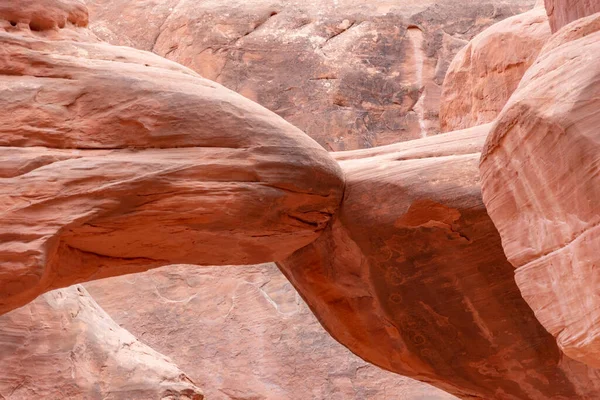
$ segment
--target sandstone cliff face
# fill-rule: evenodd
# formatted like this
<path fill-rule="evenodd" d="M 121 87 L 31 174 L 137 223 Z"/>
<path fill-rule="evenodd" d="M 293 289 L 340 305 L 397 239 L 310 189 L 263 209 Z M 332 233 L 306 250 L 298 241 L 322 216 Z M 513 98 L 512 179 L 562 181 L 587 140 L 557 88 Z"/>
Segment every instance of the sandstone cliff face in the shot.
<path fill-rule="evenodd" d="M 596 0 L 545 0 L 545 5 L 553 32 L 557 31 L 564 26 L 578 19 L 600 12 L 600 3 Z"/>
<path fill-rule="evenodd" d="M 600 372 L 563 357 L 552 338 L 539 323 L 519 292 L 514 280 L 514 269 L 505 258 L 499 236 L 483 205 L 479 184 L 479 151 L 488 133 L 489 125 L 374 149 L 335 154 L 346 174 L 346 191 L 340 211 L 321 237 L 280 264 L 282 270 L 302 295 L 327 330 L 338 340 L 364 359 L 391 371 L 435 385 L 461 398 L 494 399 L 592 399 L 600 397 Z"/>
<path fill-rule="evenodd" d="M 86 41 L 71 24 L 61 31 L 32 31 L 30 25 L 3 21 L 0 33 L 0 107 L 3 111 L 0 123 L 0 212 L 4 218 L 0 227 L 0 314 L 26 303 L 45 291 L 92 279 L 144 270 L 157 266 L 180 262 L 209 265 L 254 263 L 281 259 L 314 240 L 338 207 L 344 183 L 338 166 L 317 143 L 273 113 L 186 68 L 150 53 Z"/>
<path fill-rule="evenodd" d="M 273 264 L 255 266 L 198 268 L 191 266 L 171 266 L 135 275 L 119 277 L 86 283 L 86 287 L 103 308 L 121 325 L 158 351 L 171 357 L 204 391 L 207 399 L 218 400 L 242 399 L 285 400 L 399 400 L 450 400 L 455 398 L 432 387 L 382 370 L 356 357 L 327 334 L 291 285 Z"/>
<path fill-rule="evenodd" d="M 103 399 L 110 400 L 203 400 L 203 394 L 180 369 L 167 358 L 143 344 L 114 322 L 95 302 L 80 285 L 44 294 L 33 302 L 23 307 L 0 317 L 0 398 L 8 400 L 29 400 L 33 399 L 56 400 L 70 399 L 87 400 Z"/>
<path fill-rule="evenodd" d="M 600 99 L 600 13 L 565 27 L 553 38 L 528 72 L 497 120 L 488 139 L 481 163 L 484 200 L 501 235 L 506 255 L 516 269 L 516 279 L 523 296 L 546 329 L 556 337 L 559 346 L 568 356 L 600 368 L 600 315 L 597 249 L 600 245 L 600 173 L 598 168 L 600 153 L 600 116 L 598 112 Z"/>
<path fill-rule="evenodd" d="M 531 8 L 534 0 L 506 0 L 380 1 L 372 3 L 361 0 L 311 0 L 233 0 L 224 5 L 221 1 L 155 0 L 136 2 L 117 0 L 102 0 L 89 3 L 93 18 L 92 29 L 101 37 L 115 44 L 123 44 L 150 50 L 189 67 L 209 79 L 214 80 L 277 113 L 315 139 L 327 150 L 348 150 L 378 146 L 439 133 L 438 112 L 442 81 L 453 55 L 475 35 L 495 22 Z"/>
<path fill-rule="evenodd" d="M 551 35 L 550 28 L 544 7 L 542 6 L 525 13 L 504 20 L 483 31 L 472 40 L 454 58 L 448 70 L 443 86 L 440 113 L 440 123 L 442 132 L 463 129 L 493 121 L 500 112 L 512 93 L 517 87 L 523 75 L 535 60 L 542 47 Z"/>

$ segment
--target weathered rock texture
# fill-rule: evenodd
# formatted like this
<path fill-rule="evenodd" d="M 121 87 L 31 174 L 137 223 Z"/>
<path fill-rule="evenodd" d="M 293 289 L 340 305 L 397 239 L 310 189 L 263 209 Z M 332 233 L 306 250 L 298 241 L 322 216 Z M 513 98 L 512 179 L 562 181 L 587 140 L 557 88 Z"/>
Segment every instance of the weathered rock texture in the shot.
<path fill-rule="evenodd" d="M 171 266 L 139 274 L 119 277 L 87 283 L 86 287 L 103 308 L 121 325 L 158 351 L 171 357 L 205 393 L 207 398 L 213 400 L 248 399 L 285 400 L 449 400 L 453 397 L 427 385 L 382 370 L 361 360 L 335 341 L 327 334 L 291 285 L 273 264 L 259 266 L 196 268 L 189 266 Z"/>
<path fill-rule="evenodd" d="M 229 0 L 226 4 L 221 1 L 169 0 L 128 1 L 122 0 L 99 0 L 90 3 L 94 32 L 114 44 L 124 44 L 152 51 L 191 68 L 202 75 L 238 92 L 277 113 L 315 139 L 328 150 L 352 150 L 419 138 L 439 132 L 438 114 L 442 82 L 451 59 L 472 37 L 493 23 L 531 8 L 534 0 L 425 0 L 368 2 L 363 0 Z"/>
<path fill-rule="evenodd" d="M 597 272 L 599 262 L 600 228 L 600 105 L 600 13 L 566 27 L 552 40 L 528 72 L 499 117 L 488 139 L 481 163 L 484 199 L 490 213 L 502 237 L 504 249 L 509 260 L 516 268 L 516 279 L 523 296 L 546 329 L 556 337 L 559 347 L 570 357 L 600 368 L 600 278 Z"/>
<path fill-rule="evenodd" d="M 0 32 L 0 145 L 0 259 L 0 314 L 26 303 L 45 291 L 92 279 L 138 271 L 175 262 L 210 265 L 245 264 L 279 260 L 315 239 L 337 208 L 343 188 L 343 179 L 337 163 L 313 140 L 275 114 L 184 67 L 150 53 L 98 43 L 57 40 L 77 36 L 70 28 L 63 38 L 56 30 L 33 32 L 28 25 L 2 21 Z"/>
<path fill-rule="evenodd" d="M 499 236 L 483 205 L 479 184 L 479 151 L 488 133 L 489 124 L 480 127 L 374 149 L 336 154 L 346 175 L 346 192 L 340 211 L 321 237 L 280 264 L 282 270 L 302 295 L 327 330 L 338 340 L 364 359 L 384 368 L 434 385 L 464 399 L 594 399 L 600 396 L 600 373 L 562 356 L 552 336 L 545 331 L 521 296 L 514 280 L 514 269 L 505 258 Z"/>
<path fill-rule="evenodd" d="M 576 20 L 593 14 L 600 11 L 600 2 L 596 0 L 545 0 L 546 9 L 549 17 L 551 27 L 554 33 L 564 26 Z"/>
<path fill-rule="evenodd" d="M 33 302 L 23 307 L 0 317 L 0 398 L 8 400 L 29 400 L 33 399 L 56 400 L 70 399 L 143 400 L 203 400 L 202 393 L 181 370 L 167 358 L 143 344 L 114 322 L 95 302 L 80 285 L 44 294 Z"/>
<path fill-rule="evenodd" d="M 525 13 L 504 20 L 483 31 L 472 40 L 459 52 L 450 65 L 443 86 L 440 110 L 440 125 L 443 132 L 463 129 L 493 121 L 500 112 L 526 71 L 534 61 L 551 34 L 547 16 L 543 5 Z"/>

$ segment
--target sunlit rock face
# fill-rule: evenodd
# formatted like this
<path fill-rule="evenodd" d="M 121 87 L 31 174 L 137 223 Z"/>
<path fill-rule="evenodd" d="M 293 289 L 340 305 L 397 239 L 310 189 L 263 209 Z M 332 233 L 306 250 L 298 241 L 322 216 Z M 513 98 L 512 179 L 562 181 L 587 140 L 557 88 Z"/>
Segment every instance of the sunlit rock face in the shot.
<path fill-rule="evenodd" d="M 117 400 L 145 400 L 152 399 L 175 400 L 200 400 L 204 398 L 202 392 L 171 360 L 142 343 L 112 320 L 89 295 L 82 286 L 77 285 L 47 293 L 25 306 L 0 317 L 0 398 L 10 400 L 46 399 L 51 400 L 73 399 L 86 400 L 104 399 Z"/>
<path fill-rule="evenodd" d="M 88 20 L 79 14 L 81 4 L 47 0 L 33 4 L 29 24 L 23 14 L 31 10 L 14 3 L 1 2 L 4 19 L 0 25 L 0 106 L 3 111 L 0 117 L 0 211 L 3 217 L 0 227 L 0 314 L 28 302 L 44 291 L 91 279 L 140 271 L 153 267 L 180 262 L 208 265 L 247 264 L 281 259 L 314 240 L 337 209 L 343 189 L 343 179 L 338 165 L 316 142 L 272 112 L 182 66 L 150 53 L 101 43 L 81 26 Z M 51 11 L 59 4 L 56 17 L 50 12 L 32 26 L 43 5 Z"/>
<path fill-rule="evenodd" d="M 93 32 L 111 43 L 136 47 L 151 51 L 189 67 L 208 79 L 214 80 L 270 109 L 304 131 L 329 151 L 348 150 L 384 145 L 439 133 L 438 116 L 442 83 L 448 67 L 456 52 L 479 32 L 496 22 L 532 8 L 534 0 L 390 0 L 371 2 L 360 0 L 259 0 L 201 1 L 151 0 L 140 2 L 121 0 L 100 0 L 90 2 Z"/>
<path fill-rule="evenodd" d="M 493 127 L 482 156 L 481 166 L 484 200 L 491 216 L 501 235 L 505 252 L 516 269 L 516 279 L 522 294 L 543 326 L 556 337 L 559 346 L 569 357 L 600 368 L 600 329 L 599 278 L 596 270 L 599 260 L 597 249 L 600 245 L 600 169 L 600 114 L 600 14 L 595 14 L 566 26 L 553 36 L 534 65 L 530 68 Z"/>
<path fill-rule="evenodd" d="M 444 81 L 440 109 L 440 125 L 443 132 L 463 129 L 493 121 L 500 112 L 519 83 L 522 77 L 535 60 L 551 34 L 545 10 L 542 5 L 530 11 L 506 19 L 483 31 L 472 40 L 459 52 L 450 65 Z"/>

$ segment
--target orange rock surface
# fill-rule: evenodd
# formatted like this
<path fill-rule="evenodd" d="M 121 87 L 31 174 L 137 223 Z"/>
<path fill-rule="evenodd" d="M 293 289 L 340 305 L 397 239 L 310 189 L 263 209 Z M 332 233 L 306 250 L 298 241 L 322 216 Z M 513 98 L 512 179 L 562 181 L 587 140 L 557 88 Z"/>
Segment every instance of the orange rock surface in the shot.
<path fill-rule="evenodd" d="M 1 117 L 0 154 L 0 212 L 3 217 L 0 227 L 0 314 L 26 303 L 45 291 L 87 280 L 138 271 L 162 265 L 182 262 L 208 265 L 247 264 L 281 259 L 317 238 L 340 202 L 344 182 L 337 163 L 313 140 L 281 118 L 249 100 L 177 64 L 150 53 L 98 43 L 90 43 L 70 40 L 77 32 L 68 25 L 66 40 L 54 29 L 51 36 L 6 21 L 0 34 L 0 99 Z"/>
<path fill-rule="evenodd" d="M 83 400 L 105 399 L 110 400 L 200 400 L 204 398 L 201 390 L 169 359 L 139 341 L 116 323 L 105 313 L 81 286 L 74 286 L 45 294 L 27 305 L 0 317 L 0 398 L 10 400 L 29 400 L 33 399 L 56 400 L 72 399 Z"/>
<path fill-rule="evenodd" d="M 490 133 L 481 162 L 484 201 L 501 235 L 506 255 L 516 269 L 516 280 L 523 296 L 545 328 L 556 337 L 559 346 L 568 356 L 598 368 L 600 364 L 600 305 L 597 249 L 600 245 L 600 171 L 600 113 L 600 13 L 568 25 L 556 34 L 530 69 L 502 112 Z"/>
<path fill-rule="evenodd" d="M 468 45 L 461 49 L 450 65 L 443 84 L 440 114 L 441 132 L 463 129 L 493 121 L 500 112 L 524 74 L 534 61 L 551 34 L 547 16 L 544 7 L 537 7 L 532 10 L 506 19 L 485 30 L 470 41 Z"/>
<path fill-rule="evenodd" d="M 500 238 L 482 202 L 479 181 L 479 152 L 491 126 L 483 126 L 380 148 L 335 154 L 346 174 L 346 189 L 343 203 L 331 226 L 312 244 L 298 251 L 279 265 L 330 334 L 364 359 L 391 371 L 432 384 L 462 399 L 597 399 L 600 395 L 600 372 L 563 356 L 552 337 L 540 324 L 522 297 L 514 280 L 514 269 L 504 256 Z"/>
<path fill-rule="evenodd" d="M 86 283 L 86 287 L 94 298 L 117 322 L 153 348 L 170 357 L 204 392 L 208 400 L 248 399 L 279 400 L 366 400 L 452 400 L 454 397 L 430 386 L 380 369 L 360 359 L 334 340 L 323 328 L 289 282 L 273 264 L 251 266 L 225 266 L 198 268 L 186 265 L 165 267 L 139 274 L 112 278 Z"/>
<path fill-rule="evenodd" d="M 553 32 L 557 31 L 564 26 L 578 19 L 600 12 L 600 3 L 596 0 L 545 0 L 545 5 Z"/>
<path fill-rule="evenodd" d="M 229 0 L 225 5 L 222 1 L 168 0 L 96 0 L 89 3 L 92 17 L 91 29 L 108 42 L 149 50 L 180 63 L 268 108 L 305 132 L 329 151 L 348 150 L 384 145 L 439 133 L 438 117 L 441 87 L 448 66 L 456 52 L 478 33 L 495 22 L 530 9 L 534 0 L 389 0 L 370 2 L 363 0 Z"/>

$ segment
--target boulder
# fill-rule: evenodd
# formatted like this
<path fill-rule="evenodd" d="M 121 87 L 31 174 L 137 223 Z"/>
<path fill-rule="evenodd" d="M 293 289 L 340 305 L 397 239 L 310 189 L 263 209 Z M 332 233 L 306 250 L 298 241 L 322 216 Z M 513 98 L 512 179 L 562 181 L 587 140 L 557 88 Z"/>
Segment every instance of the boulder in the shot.
<path fill-rule="evenodd" d="M 202 392 L 171 360 L 142 343 L 112 320 L 89 295 L 82 286 L 77 285 L 47 293 L 25 306 L 0 317 L 0 398 L 10 400 L 28 400 L 33 399 L 56 400 L 70 399 L 87 400 L 103 399 L 112 400 L 200 400 L 204 398 Z"/>
<path fill-rule="evenodd" d="M 543 7 L 537 7 L 532 10 L 506 19 L 493 25 L 478 35 L 459 51 L 450 65 L 443 84 L 440 111 L 440 124 L 442 132 L 463 129 L 493 121 L 500 112 L 526 71 L 534 61 L 551 34 L 547 16 Z"/>
<path fill-rule="evenodd" d="M 556 337 L 559 346 L 568 356 L 598 368 L 600 364 L 600 281 L 596 270 L 599 262 L 597 250 L 600 245 L 600 188 L 600 70 L 600 13 L 567 26 L 555 35 L 526 75 L 497 120 L 489 136 L 481 162 L 483 197 L 490 215 L 500 233 L 506 255 L 516 269 L 516 280 L 522 294 L 543 326 Z"/>

